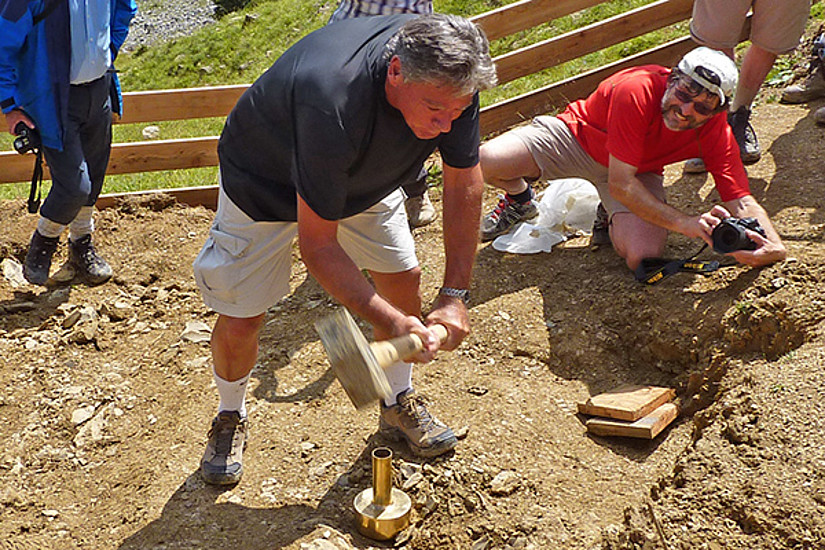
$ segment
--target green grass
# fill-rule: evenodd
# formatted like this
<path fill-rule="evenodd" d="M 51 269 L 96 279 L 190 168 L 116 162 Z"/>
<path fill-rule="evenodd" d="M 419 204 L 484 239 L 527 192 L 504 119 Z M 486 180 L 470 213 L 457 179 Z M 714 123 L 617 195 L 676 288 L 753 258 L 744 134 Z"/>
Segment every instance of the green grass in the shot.
<path fill-rule="evenodd" d="M 123 90 L 167 89 L 243 83 L 250 83 L 273 63 L 283 51 L 306 34 L 324 25 L 337 4 L 337 0 L 257 0 L 238 12 L 226 15 L 214 24 L 186 36 L 151 47 L 123 53 L 117 58 Z M 631 55 L 686 34 L 688 24 L 684 22 L 634 39 L 561 65 L 505 84 L 482 94 L 482 106 L 490 105 Z M 490 46 L 494 56 L 541 41 L 650 3 L 651 0 L 613 0 L 496 41 Z M 198 169 L 111 176 L 107 177 L 104 193 L 215 184 L 217 168 Z M 160 139 L 175 139 L 219 134 L 224 119 L 205 120 L 160 122 Z M 435 0 L 435 10 L 470 17 L 510 3 L 490 0 Z M 141 141 L 144 124 L 117 125 L 114 130 L 114 142 Z M 770 82 L 779 82 L 805 52 L 778 62 L 769 78 Z M 0 185 L 0 198 L 20 198 L 28 195 L 28 184 Z M 813 19 L 823 19 L 823 5 L 817 2 L 812 9 Z M 12 138 L 6 136 L 9 150 Z"/>

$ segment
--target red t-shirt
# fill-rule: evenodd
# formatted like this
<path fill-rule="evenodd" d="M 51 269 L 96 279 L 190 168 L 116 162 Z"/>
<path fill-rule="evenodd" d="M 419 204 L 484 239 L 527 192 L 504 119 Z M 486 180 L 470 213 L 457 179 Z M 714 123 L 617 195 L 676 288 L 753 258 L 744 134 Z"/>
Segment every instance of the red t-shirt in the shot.
<path fill-rule="evenodd" d="M 572 102 L 558 117 L 565 122 L 586 152 L 599 163 L 607 167 L 609 155 L 638 168 L 638 172 L 653 172 L 661 174 L 666 165 L 700 156 L 714 179 L 714 183 L 722 201 L 737 199 L 750 194 L 748 178 L 740 158 L 738 146 L 728 124 L 724 112 L 715 115 L 699 128 L 682 131 L 672 131 L 665 126 L 661 112 L 661 104 L 671 70 L 657 65 L 648 65 L 623 70 L 604 80 L 588 98 Z"/>

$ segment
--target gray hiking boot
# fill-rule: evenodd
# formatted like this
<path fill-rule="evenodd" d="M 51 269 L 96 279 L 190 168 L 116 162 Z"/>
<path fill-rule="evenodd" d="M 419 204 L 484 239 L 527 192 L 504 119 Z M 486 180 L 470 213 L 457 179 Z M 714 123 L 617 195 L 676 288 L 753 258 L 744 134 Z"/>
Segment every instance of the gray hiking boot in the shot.
<path fill-rule="evenodd" d="M 237 483 L 242 475 L 242 455 L 246 443 L 248 422 L 246 418 L 241 419 L 238 411 L 220 411 L 213 421 L 208 434 L 208 443 L 201 462 L 201 474 L 205 482 L 216 485 L 227 485 Z"/>
<path fill-rule="evenodd" d="M 600 202 L 597 207 L 596 213 L 596 217 L 593 224 L 590 242 L 591 246 L 611 244 L 611 240 L 609 232 L 609 217 L 607 212 L 602 203 Z"/>
<path fill-rule="evenodd" d="M 825 125 L 825 107 L 821 107 L 815 111 L 814 114 L 814 120 L 816 124 L 821 125 Z"/>
<path fill-rule="evenodd" d="M 86 284 L 91 285 L 99 285 L 109 280 L 112 276 L 112 270 L 108 263 L 97 252 L 91 240 L 91 234 L 82 237 L 75 241 L 69 241 L 70 256 L 69 261 L 75 271 L 77 277 Z"/>
<path fill-rule="evenodd" d="M 427 190 L 421 195 L 409 197 L 405 200 L 405 208 L 408 218 L 409 223 L 411 227 L 423 227 L 435 221 L 436 217 L 435 209 L 428 195 Z"/>
<path fill-rule="evenodd" d="M 398 395 L 396 405 L 388 407 L 381 401 L 381 411 L 379 425 L 379 431 L 382 436 L 393 441 L 406 441 L 413 453 L 422 457 L 432 457 L 444 454 L 456 446 L 457 440 L 452 430 L 430 414 L 427 408 L 425 399 L 415 394 L 414 390 L 410 389 Z"/>
<path fill-rule="evenodd" d="M 50 238 L 42 236 L 36 229 L 30 242 L 26 257 L 25 257 L 23 273 L 26 280 L 32 284 L 41 285 L 45 285 L 48 280 L 53 256 L 59 243 L 59 237 Z"/>
<path fill-rule="evenodd" d="M 790 104 L 804 103 L 825 96 L 825 80 L 820 62 L 812 63 L 813 67 L 808 74 L 804 81 L 787 87 L 782 90 L 780 101 L 784 103 L 792 103 Z"/>
<path fill-rule="evenodd" d="M 683 172 L 690 174 L 696 174 L 705 173 L 707 170 L 704 162 L 702 158 L 692 158 L 687 160 L 683 166 Z"/>
<path fill-rule="evenodd" d="M 734 136 L 739 146 L 741 159 L 744 165 L 748 165 L 753 164 L 759 161 L 761 157 L 761 150 L 759 146 L 755 132 L 749 121 L 751 111 L 744 105 L 734 112 L 728 114 L 728 122 L 732 130 Z"/>
<path fill-rule="evenodd" d="M 485 216 L 482 220 L 481 227 L 481 241 L 486 242 L 492 240 L 501 235 L 509 232 L 518 224 L 536 217 L 539 213 L 534 199 L 522 204 L 516 202 L 507 194 L 503 195 L 499 195 L 499 202 L 493 211 Z"/>

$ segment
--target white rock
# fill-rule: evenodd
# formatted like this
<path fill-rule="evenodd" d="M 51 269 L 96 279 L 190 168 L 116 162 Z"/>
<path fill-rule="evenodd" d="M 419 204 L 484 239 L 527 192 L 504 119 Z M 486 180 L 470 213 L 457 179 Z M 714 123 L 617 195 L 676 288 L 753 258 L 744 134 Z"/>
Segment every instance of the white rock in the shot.
<path fill-rule="evenodd" d="M 18 262 L 9 258 L 4 258 L 0 264 L 0 268 L 2 269 L 3 276 L 10 284 L 13 289 L 28 284 L 23 275 L 23 266 Z"/>
<path fill-rule="evenodd" d="M 142 130 L 142 134 L 143 138 L 149 140 L 154 139 L 158 139 L 160 136 L 160 127 L 153 125 L 151 125 L 146 127 Z"/>
<path fill-rule="evenodd" d="M 182 340 L 195 343 L 208 342 L 211 338 L 211 329 L 207 324 L 201 321 L 191 321 L 186 323 L 186 326 L 180 337 Z"/>
<path fill-rule="evenodd" d="M 520 477 L 515 471 L 509 470 L 505 470 L 498 473 L 491 482 L 490 488 L 493 495 L 504 496 L 511 494 L 520 486 Z"/>
<path fill-rule="evenodd" d="M 93 417 L 95 410 L 95 405 L 87 405 L 87 406 L 79 408 L 73 411 L 71 419 L 72 423 L 76 426 L 81 424 Z"/>

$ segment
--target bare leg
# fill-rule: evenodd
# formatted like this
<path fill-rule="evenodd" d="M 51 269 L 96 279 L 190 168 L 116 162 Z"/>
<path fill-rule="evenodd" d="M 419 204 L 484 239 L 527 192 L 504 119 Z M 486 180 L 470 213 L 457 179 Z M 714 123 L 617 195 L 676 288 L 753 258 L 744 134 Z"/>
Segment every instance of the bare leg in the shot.
<path fill-rule="evenodd" d="M 741 67 L 739 80 L 734 98 L 730 110 L 735 111 L 742 106 L 750 106 L 777 58 L 776 54 L 767 51 L 755 45 L 751 45 L 748 49 L 744 57 Z"/>
<path fill-rule="evenodd" d="M 521 140 L 509 134 L 503 134 L 482 145 L 480 149 L 480 160 L 485 182 L 504 190 L 511 195 L 516 195 L 523 192 L 527 189 L 527 184 L 524 178 L 535 179 L 540 176 L 540 171 L 528 149 Z"/>
<path fill-rule="evenodd" d="M 256 363 L 258 351 L 258 336 L 264 317 L 263 313 L 261 315 L 249 318 L 239 318 L 223 315 L 219 316 L 212 333 L 211 344 L 215 373 L 221 378 L 228 381 L 238 380 L 248 375 Z"/>
<path fill-rule="evenodd" d="M 667 229 L 648 223 L 630 212 L 617 212 L 612 218 L 610 233 L 614 248 L 621 257 L 625 260 L 627 265 L 631 270 L 635 270 L 644 258 L 660 257 L 664 251 L 667 235 Z"/>
<path fill-rule="evenodd" d="M 419 266 L 407 271 L 396 273 L 389 273 L 369 272 L 379 294 L 388 301 L 409 315 L 421 316 L 421 300 L 419 291 L 421 270 Z M 379 340 L 388 338 L 392 335 L 376 330 L 375 338 Z"/>

